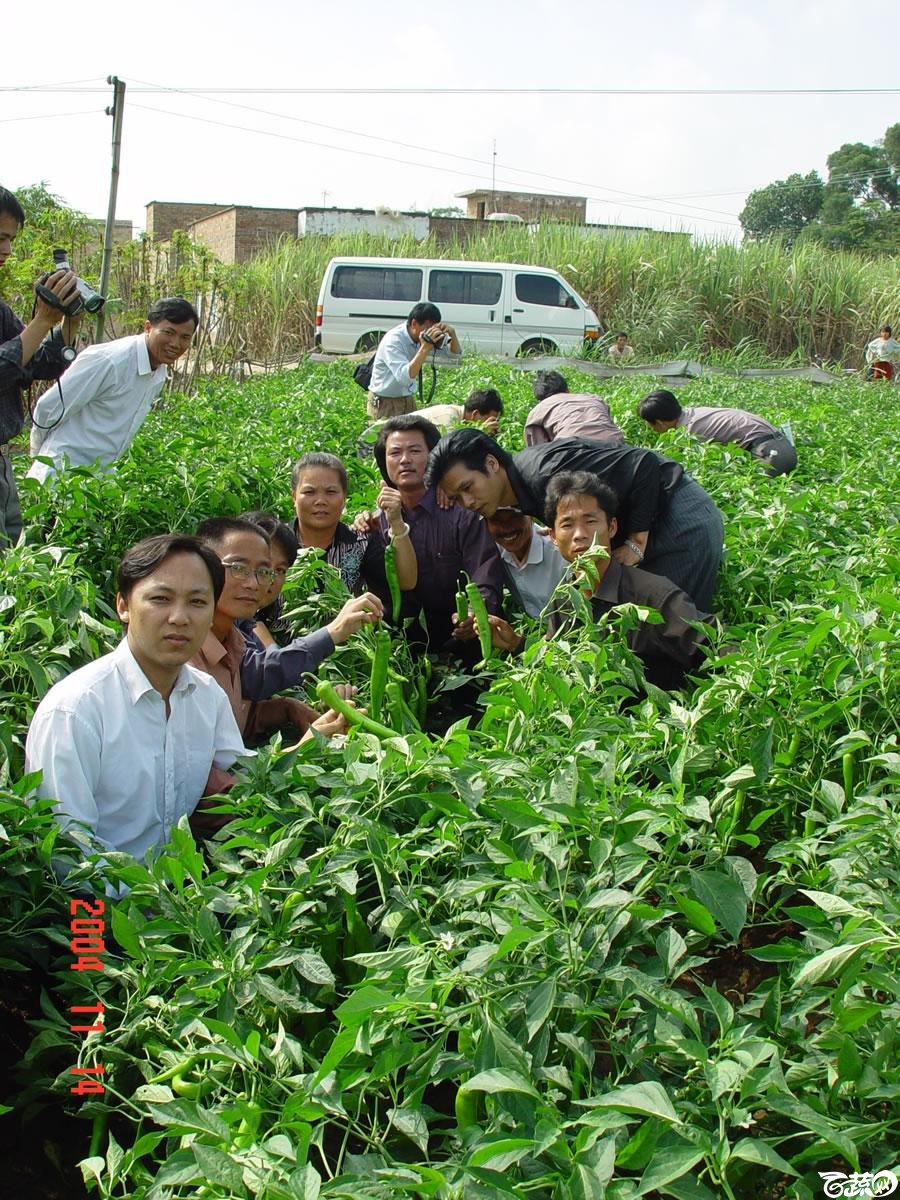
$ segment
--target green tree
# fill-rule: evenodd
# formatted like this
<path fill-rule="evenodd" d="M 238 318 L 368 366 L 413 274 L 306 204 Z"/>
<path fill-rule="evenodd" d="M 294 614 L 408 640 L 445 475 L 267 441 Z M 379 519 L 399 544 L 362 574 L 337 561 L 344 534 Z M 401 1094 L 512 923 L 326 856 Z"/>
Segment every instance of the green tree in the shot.
<path fill-rule="evenodd" d="M 57 246 L 66 248 L 70 255 L 70 260 L 77 269 L 85 246 L 90 237 L 90 221 L 82 214 L 66 206 L 63 200 L 49 191 L 45 182 L 17 189 L 15 193 L 26 214 L 26 222 L 16 238 L 13 254 L 5 266 L 3 274 L 4 295 L 10 305 L 25 318 L 34 300 L 33 286 L 36 279 L 53 266 L 52 251 Z"/>
<path fill-rule="evenodd" d="M 817 217 L 822 206 L 825 189 L 822 179 L 815 170 L 804 176 L 796 173 L 751 193 L 739 217 L 744 233 L 745 240 L 756 241 L 780 234 L 790 245 L 805 227 Z"/>
<path fill-rule="evenodd" d="M 457 206 L 449 206 L 447 207 L 440 207 L 429 209 L 429 215 L 438 218 L 463 218 L 467 215 L 464 210 Z"/>

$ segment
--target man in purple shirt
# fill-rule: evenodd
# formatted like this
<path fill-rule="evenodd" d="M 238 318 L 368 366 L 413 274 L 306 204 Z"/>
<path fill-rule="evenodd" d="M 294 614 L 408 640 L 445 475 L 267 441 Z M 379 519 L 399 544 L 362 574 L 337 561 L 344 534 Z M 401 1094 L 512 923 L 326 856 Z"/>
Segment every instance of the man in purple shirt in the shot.
<path fill-rule="evenodd" d="M 658 390 L 645 397 L 638 406 L 638 413 L 656 432 L 661 433 L 676 427 L 685 428 L 690 435 L 701 441 L 712 441 L 724 444 L 736 444 L 764 464 L 767 473 L 772 476 L 786 474 L 797 466 L 797 456 L 794 446 L 782 432 L 760 417 L 740 409 L 693 406 L 683 409 L 673 393 L 667 390 Z"/>
<path fill-rule="evenodd" d="M 533 392 L 538 403 L 529 413 L 525 421 L 524 438 L 527 446 L 550 442 L 558 438 L 579 437 L 601 442 L 607 445 L 620 445 L 625 443 L 624 435 L 612 418 L 609 407 L 599 396 L 588 393 L 570 393 L 566 379 L 558 371 L 538 371 L 533 386 Z"/>
<path fill-rule="evenodd" d="M 404 517 L 418 562 L 418 582 L 414 590 L 404 593 L 401 612 L 402 619 L 424 617 L 428 649 L 434 652 L 450 643 L 464 661 L 481 657 L 471 618 L 454 628 L 455 597 L 463 572 L 478 585 L 490 613 L 500 614 L 504 575 L 496 545 L 482 520 L 461 506 L 441 508 L 434 488 L 426 487 L 424 478 L 430 452 L 440 439 L 440 432 L 433 424 L 415 413 L 391 417 L 382 427 L 373 452 L 385 482 L 401 491 Z M 371 524 L 387 542 L 388 532 L 385 513 L 370 514 Z M 414 644 L 419 635 L 416 623 L 409 628 Z"/>

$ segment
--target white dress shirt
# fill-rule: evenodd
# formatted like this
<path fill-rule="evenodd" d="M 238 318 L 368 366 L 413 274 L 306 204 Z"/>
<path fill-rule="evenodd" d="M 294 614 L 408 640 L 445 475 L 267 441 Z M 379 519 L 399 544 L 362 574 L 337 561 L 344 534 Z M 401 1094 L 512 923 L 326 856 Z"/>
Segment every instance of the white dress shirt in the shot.
<path fill-rule="evenodd" d="M 99 459 L 103 465 L 111 464 L 124 453 L 146 417 L 153 401 L 163 389 L 167 378 L 167 368 L 163 363 L 154 369 L 150 363 L 145 334 L 141 334 L 91 346 L 82 351 L 61 380 L 40 397 L 35 407 L 30 442 L 31 454 L 53 458 L 54 468 L 35 461 L 27 474 L 43 482 L 67 458 L 71 465 L 84 465 Z"/>
<path fill-rule="evenodd" d="M 507 550 L 498 544 L 498 549 L 509 579 L 527 614 L 536 618 L 540 616 L 554 590 L 569 568 L 567 563 L 549 536 L 539 532 L 539 527 L 535 525 L 527 557 L 523 565 Z"/>
<path fill-rule="evenodd" d="M 894 337 L 888 338 L 877 337 L 868 344 L 866 351 L 866 362 L 870 365 L 879 361 L 885 361 L 894 364 L 900 363 L 900 343 Z"/>
<path fill-rule="evenodd" d="M 253 756 L 245 749 L 226 694 L 211 677 L 187 665 L 183 666 L 171 694 L 168 720 L 163 696 L 154 689 L 133 656 L 126 637 L 113 652 L 76 671 L 52 687 L 37 708 L 26 742 L 26 770 L 44 772 L 38 795 L 57 800 L 60 823 L 82 842 L 101 849 L 124 851 L 140 859 L 153 847 L 166 843 L 177 820 L 195 810 L 213 766 L 226 771 L 239 756 Z M 90 835 L 71 826 L 87 825 Z"/>

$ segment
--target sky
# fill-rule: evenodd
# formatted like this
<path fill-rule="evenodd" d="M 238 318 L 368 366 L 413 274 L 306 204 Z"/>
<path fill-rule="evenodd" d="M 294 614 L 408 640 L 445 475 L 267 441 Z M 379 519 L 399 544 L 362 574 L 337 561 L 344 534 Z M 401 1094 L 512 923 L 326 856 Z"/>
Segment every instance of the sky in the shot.
<path fill-rule="evenodd" d="M 626 3 L 585 0 L 458 0 L 453 4 L 391 6 L 356 0 L 266 0 L 131 6 L 96 0 L 78 9 L 50 0 L 41 7 L 40 36 L 28 5 L 6 6 L 0 28 L 3 46 L 0 184 L 13 188 L 42 181 L 69 204 L 92 216 L 106 216 L 111 135 L 109 74 L 127 83 L 117 213 L 142 229 L 150 200 L 299 208 L 310 206 L 416 209 L 462 205 L 454 193 L 480 187 L 586 195 L 590 221 L 688 230 L 707 240 L 740 238 L 739 213 L 749 192 L 794 172 L 825 171 L 827 155 L 845 142 L 873 142 L 900 117 L 900 93 L 862 96 L 439 95 L 411 88 L 888 88 L 900 85 L 896 5 L 892 0 L 871 0 L 863 7 L 838 0 L 631 0 Z M 233 89 L 345 89 L 410 88 L 394 95 L 235 93 Z M 880 28 L 896 47 L 893 55 L 876 53 Z M 95 91 L 35 91 L 49 86 L 100 89 Z M 190 95 L 201 88 L 233 91 Z"/>

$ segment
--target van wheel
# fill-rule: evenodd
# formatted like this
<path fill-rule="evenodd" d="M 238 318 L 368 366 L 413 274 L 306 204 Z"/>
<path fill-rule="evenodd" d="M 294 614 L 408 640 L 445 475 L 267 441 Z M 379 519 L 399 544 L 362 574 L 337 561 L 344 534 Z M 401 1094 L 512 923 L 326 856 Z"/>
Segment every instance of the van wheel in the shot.
<path fill-rule="evenodd" d="M 356 345 L 355 353 L 363 353 L 376 350 L 379 343 L 384 335 L 380 332 L 375 331 L 367 333 L 360 337 Z"/>
<path fill-rule="evenodd" d="M 555 356 L 559 355 L 559 350 L 555 343 L 551 341 L 543 339 L 537 339 L 523 344 L 517 352 L 517 357 L 526 357 Z"/>

